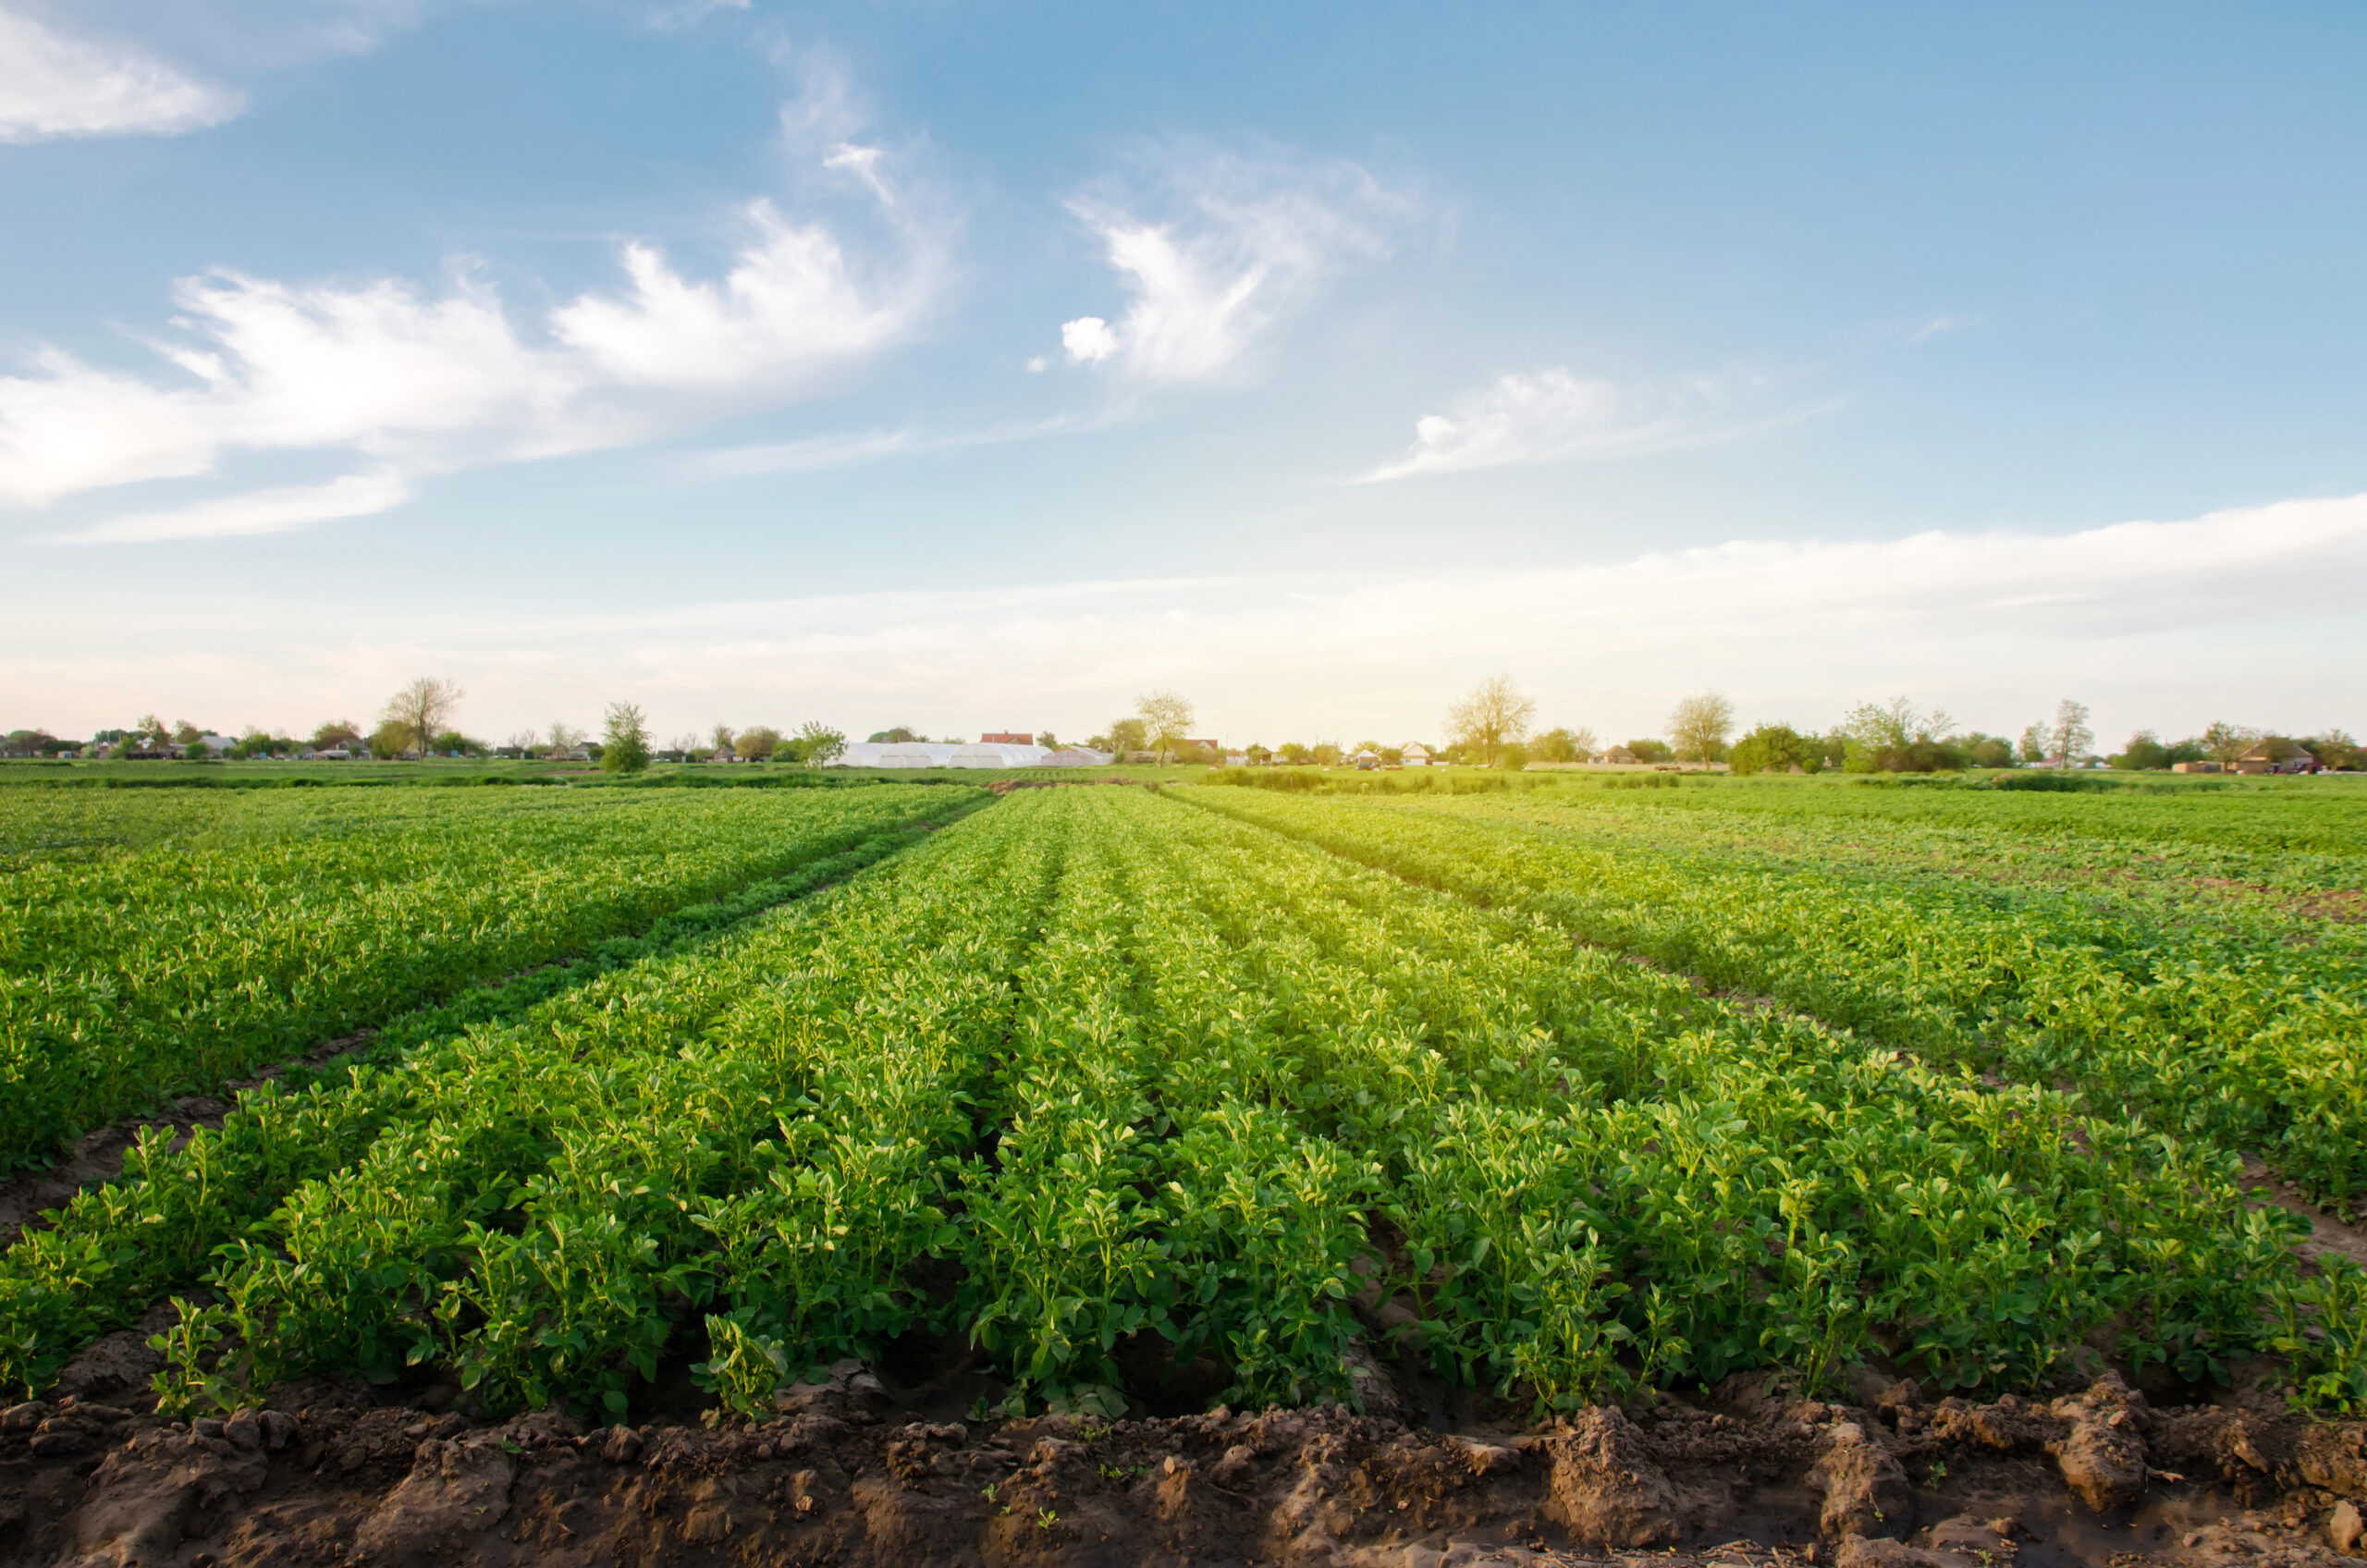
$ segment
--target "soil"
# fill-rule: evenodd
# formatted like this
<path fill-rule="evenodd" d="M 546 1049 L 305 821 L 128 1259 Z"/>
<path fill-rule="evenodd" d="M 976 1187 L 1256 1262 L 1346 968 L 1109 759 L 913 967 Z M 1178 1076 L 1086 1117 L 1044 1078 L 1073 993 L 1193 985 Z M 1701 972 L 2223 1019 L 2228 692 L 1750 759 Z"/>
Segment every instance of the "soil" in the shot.
<path fill-rule="evenodd" d="M 326 1564 L 1124 1564 L 1439 1568 L 1588 1563 L 1765 1568 L 2367 1568 L 2359 1509 L 2367 1500 L 2367 1424 L 2307 1420 L 2262 1399 L 2159 1409 L 2112 1376 L 2054 1401 L 1932 1399 L 1913 1384 L 1861 1376 L 1848 1403 L 1788 1399 L 1756 1375 L 1647 1408 L 1593 1408 L 1540 1427 L 1477 1417 L 1429 1426 L 1338 1407 L 1105 1421 L 1054 1415 L 997 1422 L 959 1420 L 960 1378 L 897 1390 L 891 1373 L 842 1362 L 826 1382 L 786 1389 L 764 1423 L 648 1414 L 635 1426 L 596 1427 L 554 1409 L 497 1422 L 463 1415 L 448 1385 L 397 1392 L 323 1380 L 279 1388 L 266 1408 L 227 1420 L 166 1421 L 120 1391 L 142 1381 L 144 1347 L 129 1333 L 88 1352 L 62 1383 L 85 1391 L 0 1412 L 0 1565 Z M 1373 1408 L 1437 1404 L 1374 1364 Z"/>

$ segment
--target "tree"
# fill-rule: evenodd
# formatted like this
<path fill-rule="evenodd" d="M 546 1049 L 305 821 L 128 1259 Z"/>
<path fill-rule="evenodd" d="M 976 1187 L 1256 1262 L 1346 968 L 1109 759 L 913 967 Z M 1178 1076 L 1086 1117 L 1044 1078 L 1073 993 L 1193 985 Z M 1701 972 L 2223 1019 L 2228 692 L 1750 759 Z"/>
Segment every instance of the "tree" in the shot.
<path fill-rule="evenodd" d="M 1851 772 L 1927 772 L 1961 766 L 1961 757 L 1941 739 L 1954 722 L 1943 709 L 1920 710 L 1904 694 L 1884 703 L 1860 703 L 1843 721 L 1845 766 Z"/>
<path fill-rule="evenodd" d="M 1125 717 L 1113 722 L 1109 729 L 1108 747 L 1122 762 L 1130 753 L 1149 750 L 1147 729 L 1143 719 L 1136 717 Z"/>
<path fill-rule="evenodd" d="M 401 756 L 411 744 L 411 731 L 400 720 L 389 719 L 381 724 L 369 739 L 369 749 L 372 756 L 378 760 L 393 760 Z"/>
<path fill-rule="evenodd" d="M 1049 750 L 1058 748 L 1059 743 L 1052 730 L 1043 729 L 1035 736 L 1035 744 Z"/>
<path fill-rule="evenodd" d="M 898 725 L 868 736 L 869 743 L 912 743 L 921 741 L 923 737 L 907 726 Z"/>
<path fill-rule="evenodd" d="M 1731 771 L 1738 776 L 1765 772 L 1787 773 L 1795 765 L 1809 772 L 1821 768 L 1822 757 L 1818 741 L 1802 735 L 1784 723 L 1761 723 L 1733 744 L 1729 755 Z"/>
<path fill-rule="evenodd" d="M 2260 732 L 2250 728 L 2232 725 L 2223 721 L 2214 721 L 2199 738 L 2209 754 L 2225 767 L 2231 765 L 2260 740 Z"/>
<path fill-rule="evenodd" d="M 1526 740 L 1535 717 L 1538 704 L 1505 674 L 1498 674 L 1486 680 L 1447 711 L 1446 723 L 1451 741 L 1478 748 L 1484 762 L 1492 766 L 1502 745 Z"/>
<path fill-rule="evenodd" d="M 1187 739 L 1196 718 L 1192 703 L 1172 691 L 1158 689 L 1138 697 L 1136 707 L 1149 748 L 1155 752 L 1160 764 Z"/>
<path fill-rule="evenodd" d="M 2034 723 L 2026 728 L 2018 742 L 2018 760 L 2022 766 L 2035 766 L 2046 760 L 2046 738 L 2042 726 Z"/>
<path fill-rule="evenodd" d="M 1302 743 L 1293 741 L 1284 743 L 1276 753 L 1283 764 L 1293 766 L 1304 766 L 1313 760 L 1313 753 L 1307 746 Z"/>
<path fill-rule="evenodd" d="M 1717 692 L 1705 692 L 1681 699 L 1672 712 L 1668 724 L 1670 738 L 1679 757 L 1706 764 L 1719 759 L 1735 721 L 1732 702 Z"/>
<path fill-rule="evenodd" d="M 845 753 L 846 738 L 842 732 L 816 721 L 809 721 L 801 727 L 797 741 L 799 759 L 809 766 L 824 766 Z"/>
<path fill-rule="evenodd" d="M 326 722 L 318 727 L 312 736 L 311 742 L 315 749 L 324 750 L 340 746 L 349 746 L 362 740 L 362 733 L 350 719 L 339 719 Z"/>
<path fill-rule="evenodd" d="M 2118 770 L 2161 770 L 2170 766 L 2167 751 L 2152 729 L 2145 729 L 2134 733 L 2120 754 L 2110 759 L 2110 766 Z"/>
<path fill-rule="evenodd" d="M 780 748 L 782 738 L 778 730 L 768 726 L 754 726 L 740 733 L 736 742 L 736 753 L 741 759 L 748 761 L 762 761 L 769 758 Z"/>
<path fill-rule="evenodd" d="M 602 771 L 632 775 L 645 770 L 650 760 L 650 734 L 644 712 L 640 705 L 628 703 L 610 704 L 606 710 L 600 764 Z"/>
<path fill-rule="evenodd" d="M 547 730 L 548 755 L 553 760 L 564 760 L 569 753 L 583 745 L 586 738 L 583 732 L 565 723 L 555 721 Z"/>
<path fill-rule="evenodd" d="M 1987 735 L 1976 730 L 1965 737 L 1966 753 L 1971 765 L 1978 767 L 2001 769 L 2012 767 L 2015 761 L 2015 744 L 2006 738 Z"/>
<path fill-rule="evenodd" d="M 2090 713 L 2085 705 L 2067 697 L 2060 701 L 2049 734 L 2050 753 L 2060 768 L 2067 769 L 2093 745 L 2094 734 L 2089 724 Z"/>
<path fill-rule="evenodd" d="M 1627 748 L 1639 763 L 1655 764 L 1673 760 L 1674 754 L 1672 747 L 1666 742 L 1656 738 L 1632 739 L 1625 743 Z"/>
<path fill-rule="evenodd" d="M 389 699 L 382 714 L 382 724 L 399 724 L 405 729 L 411 743 L 424 753 L 439 731 L 448 727 L 449 718 L 464 693 L 455 682 L 420 676 Z"/>
<path fill-rule="evenodd" d="M 1546 731 L 1530 746 L 1530 754 L 1536 761 L 1553 763 L 1589 763 L 1600 747 L 1592 730 L 1580 728 L 1558 728 Z"/>
<path fill-rule="evenodd" d="M 737 732 L 728 725 L 718 724 L 712 728 L 711 738 L 715 754 L 724 760 L 729 760 L 734 752 L 737 740 Z"/>
<path fill-rule="evenodd" d="M 2320 764 L 2328 769 L 2353 770 L 2361 766 L 2362 754 L 2360 742 L 2340 728 L 2330 728 L 2320 734 L 2308 738 L 2304 743 Z"/>

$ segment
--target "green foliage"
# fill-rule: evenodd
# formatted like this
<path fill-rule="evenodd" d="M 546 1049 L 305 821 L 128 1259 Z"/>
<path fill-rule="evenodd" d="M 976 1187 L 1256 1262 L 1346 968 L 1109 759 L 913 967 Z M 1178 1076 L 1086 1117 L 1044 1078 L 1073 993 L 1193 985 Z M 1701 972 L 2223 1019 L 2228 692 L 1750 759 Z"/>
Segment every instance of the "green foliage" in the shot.
<path fill-rule="evenodd" d="M 157 1387 L 173 1409 L 229 1408 L 288 1376 L 443 1368 L 494 1411 L 559 1401 L 625 1411 L 677 1348 L 705 1344 L 693 1374 L 722 1408 L 760 1415 L 783 1382 L 915 1333 L 966 1335 L 1011 1389 L 1001 1409 L 1106 1415 L 1212 1362 L 1233 1403 L 1354 1400 L 1363 1354 L 1400 1354 L 1546 1413 L 1769 1367 L 1826 1390 L 1873 1344 L 1943 1388 L 2039 1390 L 2077 1371 L 2107 1329 L 2124 1364 L 2209 1378 L 2263 1348 L 2286 1355 L 2305 1401 L 2357 1408 L 2367 1277 L 2336 1266 L 2304 1280 L 2291 1217 L 2248 1207 L 2232 1148 L 2268 1142 L 2331 1183 L 2344 1173 L 2352 946 L 2287 947 L 2275 922 L 2228 911 L 2148 923 L 2091 895 L 1985 897 L 1956 872 L 2014 864 L 2000 825 L 2096 802 L 1968 791 L 1723 783 L 1634 796 L 1494 777 L 1491 791 L 1333 799 L 1257 789 L 1024 790 L 804 900 L 538 991 L 423 1019 L 362 1069 L 247 1093 L 219 1134 L 141 1144 L 124 1180 L 92 1190 L 0 1261 L 0 1374 L 37 1390 L 75 1345 L 192 1286 Z M 2113 888 L 2127 858 L 2067 855 L 2057 834 L 2028 862 Z M 1408 1325 L 1389 1345 L 1361 1344 L 1375 1307 Z M 2244 870 L 2223 848 L 2182 869 Z M 704 799 L 628 796 L 674 813 Z M 850 868 L 826 854 L 807 888 Z"/>
<path fill-rule="evenodd" d="M 158 1096 L 196 1091 L 464 986 L 638 929 L 669 912 L 857 843 L 884 825 L 948 809 L 955 800 L 920 788 L 649 797 L 619 792 L 437 791 L 430 804 L 405 792 L 337 790 L 244 797 L 226 806 L 194 791 L 102 795 L 65 803 L 17 790 L 0 798 L 0 836 L 38 842 L 59 835 L 23 819 L 42 815 L 99 842 L 80 857 L 36 852 L 16 869 L 0 925 L 0 1166 L 34 1158 Z"/>
<path fill-rule="evenodd" d="M 1821 769 L 1824 750 L 1820 741 L 1798 734 L 1787 725 L 1762 723 L 1735 741 L 1729 753 L 1730 771 L 1739 776 L 1766 772 L 1788 772 L 1795 765 L 1810 773 Z"/>
<path fill-rule="evenodd" d="M 651 759 L 651 744 L 648 728 L 643 709 L 637 704 L 620 703 L 610 704 L 606 713 L 603 739 L 596 756 L 604 772 L 632 775 L 644 771 Z"/>

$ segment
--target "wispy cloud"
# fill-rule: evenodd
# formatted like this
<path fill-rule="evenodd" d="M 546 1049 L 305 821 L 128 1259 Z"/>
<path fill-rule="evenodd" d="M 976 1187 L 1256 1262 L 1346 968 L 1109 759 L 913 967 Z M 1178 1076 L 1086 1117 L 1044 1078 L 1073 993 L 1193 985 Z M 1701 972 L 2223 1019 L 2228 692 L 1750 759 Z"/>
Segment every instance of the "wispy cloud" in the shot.
<path fill-rule="evenodd" d="M 694 27 L 710 16 L 720 11 L 744 12 L 750 9 L 752 0 L 663 0 L 650 8 L 647 24 L 658 31 L 677 31 Z"/>
<path fill-rule="evenodd" d="M 1127 300 L 1116 319 L 1084 314 L 1062 325 L 1062 348 L 1072 364 L 1107 363 L 1147 384 L 1208 380 L 1227 371 L 1293 306 L 1346 261 L 1380 254 L 1407 204 L 1355 164 L 1236 155 L 1195 146 L 1170 149 L 1144 160 L 1145 177 L 1139 188 L 1114 180 L 1071 199 L 1068 210 L 1099 240 Z"/>
<path fill-rule="evenodd" d="M 65 33 L 30 17 L 0 9 L 0 141 L 25 142 L 58 138 L 139 134 L 170 135 L 210 127 L 240 115 L 247 104 L 241 92 L 197 79 L 143 51 Z"/>
<path fill-rule="evenodd" d="M 1417 421 L 1414 442 L 1404 456 L 1362 476 L 1364 484 L 1515 464 L 1609 459 L 1713 444 L 1779 424 L 1797 422 L 1836 405 L 1828 402 L 1760 415 L 1737 415 L 1735 392 L 1712 378 L 1685 387 L 1640 396 L 1600 378 L 1580 378 L 1563 366 L 1532 373 L 1510 373 L 1455 399 L 1448 412 L 1426 414 Z"/>
<path fill-rule="evenodd" d="M 287 532 L 322 522 L 375 514 L 403 504 L 414 492 L 404 476 L 388 469 L 343 476 L 323 484 L 253 491 L 172 508 L 120 515 L 85 528 L 42 536 L 40 543 L 92 545 L 238 536 Z"/>
<path fill-rule="evenodd" d="M 1906 333 L 1906 340 L 1909 346 L 1918 346 L 1940 337 L 1961 331 L 1979 325 L 1987 318 L 1979 314 L 1950 314 L 1943 313 L 1928 319 Z"/>
<path fill-rule="evenodd" d="M 765 473 L 818 470 L 900 455 L 962 449 L 1081 434 L 1108 427 L 1131 416 L 1132 405 L 1122 403 L 1092 414 L 1071 414 L 972 429 L 927 433 L 912 429 L 828 435 L 791 441 L 718 449 L 692 455 L 682 464 L 682 472 L 695 478 L 731 478 Z"/>
<path fill-rule="evenodd" d="M 838 141 L 819 161 L 885 237 L 865 245 L 854 224 L 788 217 L 771 200 L 751 201 L 737 214 L 742 239 L 729 265 L 713 279 L 686 275 L 656 245 L 636 240 L 621 245 L 622 288 L 585 292 L 523 325 L 469 264 L 458 263 L 440 290 L 389 277 L 360 284 L 295 284 L 225 271 L 182 280 L 174 290 L 178 317 L 149 344 L 178 374 L 129 374 L 95 366 L 55 348 L 37 352 L 27 374 L 0 377 L 0 503 L 23 507 L 133 482 L 211 475 L 237 452 L 344 451 L 409 481 L 456 469 L 631 444 L 710 415 L 798 395 L 910 335 L 932 304 L 945 268 L 942 230 L 914 211 L 888 154 L 875 147 Z M 93 538 L 158 537 L 153 513 L 83 533 Z M 254 497 L 254 515 L 277 515 L 289 492 Z"/>

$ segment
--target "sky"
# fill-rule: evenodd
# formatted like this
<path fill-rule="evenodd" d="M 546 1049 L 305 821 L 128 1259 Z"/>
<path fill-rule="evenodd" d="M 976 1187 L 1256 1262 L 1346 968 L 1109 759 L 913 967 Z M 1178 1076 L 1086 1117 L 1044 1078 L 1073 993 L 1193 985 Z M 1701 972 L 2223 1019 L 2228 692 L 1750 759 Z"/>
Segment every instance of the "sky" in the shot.
<path fill-rule="evenodd" d="M 1452 699 L 1499 671 L 1537 695 L 1541 722 L 1645 736 L 1686 692 L 1722 691 L 1744 719 L 1826 728 L 1857 703 L 1901 694 L 1996 734 L 2084 700 L 2108 749 L 2140 726 L 2175 737 L 2218 719 L 2298 733 L 2367 723 L 2367 10 L 2349 4 L 1932 7 L 1667 4 L 1315 6 L 683 0 L 0 0 L 0 724 L 78 736 L 153 712 L 231 731 L 366 718 L 414 675 L 459 681 L 461 728 L 488 740 L 638 702 L 662 739 L 723 723 L 1089 733 L 1171 687 L 1226 741 L 1438 740 Z"/>

